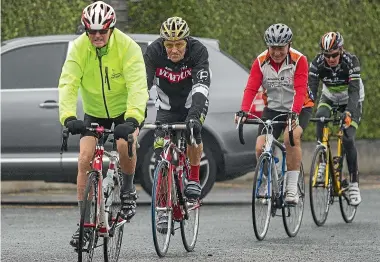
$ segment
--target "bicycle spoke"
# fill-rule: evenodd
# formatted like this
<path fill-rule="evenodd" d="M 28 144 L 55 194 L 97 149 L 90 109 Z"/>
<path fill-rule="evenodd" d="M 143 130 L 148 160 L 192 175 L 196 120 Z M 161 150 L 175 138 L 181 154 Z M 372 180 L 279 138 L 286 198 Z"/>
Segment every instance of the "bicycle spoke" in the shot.
<path fill-rule="evenodd" d="M 318 177 L 318 173 L 322 173 L 321 172 L 320 168 L 323 167 L 327 168 L 327 161 L 328 163 L 327 155 L 325 151 L 323 145 L 316 148 L 314 154 L 310 173 L 309 190 L 311 210 L 312 216 L 314 221 L 316 225 L 321 226 L 325 223 L 328 215 L 330 204 L 330 197 L 332 188 L 331 179 L 329 173 L 330 170 L 327 170 L 328 174 L 327 182 L 326 179 L 326 173 L 322 171 L 323 175 Z"/>
<path fill-rule="evenodd" d="M 271 197 L 271 189 L 269 169 L 270 165 L 270 157 L 263 155 L 260 157 L 256 167 L 255 173 L 253 181 L 252 202 L 252 218 L 255 235 L 258 240 L 262 240 L 264 239 L 268 229 L 271 215 L 272 202 Z"/>
<path fill-rule="evenodd" d="M 290 238 L 296 236 L 300 228 L 302 221 L 303 217 L 305 197 L 304 196 L 305 188 L 304 173 L 302 165 L 301 166 L 297 184 L 298 193 L 299 199 L 298 204 L 294 205 L 284 205 L 282 209 L 283 221 L 286 232 Z"/>
<path fill-rule="evenodd" d="M 161 161 L 157 166 L 155 172 L 154 182 L 152 196 L 152 227 L 154 244 L 157 254 L 161 257 L 165 256 L 168 249 L 172 232 L 173 227 L 172 216 L 172 211 L 169 205 L 170 201 L 170 189 L 169 178 L 170 180 L 169 171 L 169 167 L 165 162 Z M 166 226 L 165 224 L 165 220 L 166 218 Z"/>

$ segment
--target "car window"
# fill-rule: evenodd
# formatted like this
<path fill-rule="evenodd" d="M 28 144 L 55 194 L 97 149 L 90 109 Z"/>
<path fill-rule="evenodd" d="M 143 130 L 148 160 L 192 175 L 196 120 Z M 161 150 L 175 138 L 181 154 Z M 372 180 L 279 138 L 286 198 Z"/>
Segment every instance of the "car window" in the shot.
<path fill-rule="evenodd" d="M 15 89 L 38 88 L 50 88 L 58 86 L 58 80 L 60 76 L 63 63 L 64 63 L 67 47 L 67 43 L 49 43 L 45 44 L 38 44 L 19 48 L 3 53 L 1 57 L 2 61 L 1 72 L 2 77 L 1 80 L 1 89 Z"/>

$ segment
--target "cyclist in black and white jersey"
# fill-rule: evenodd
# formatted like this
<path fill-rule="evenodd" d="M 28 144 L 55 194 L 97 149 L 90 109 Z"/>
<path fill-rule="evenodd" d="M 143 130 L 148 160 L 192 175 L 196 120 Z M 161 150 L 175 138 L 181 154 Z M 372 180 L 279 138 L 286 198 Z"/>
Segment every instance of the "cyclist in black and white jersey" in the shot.
<path fill-rule="evenodd" d="M 199 172 L 201 156 L 203 151 L 203 146 L 201 138 L 201 130 L 208 111 L 208 97 L 211 78 L 211 73 L 209 68 L 208 53 L 207 48 L 199 41 L 189 36 L 190 31 L 187 22 L 179 17 L 172 17 L 164 21 L 160 30 L 160 37 L 147 47 L 144 57 L 146 66 L 147 80 L 149 89 L 154 85 L 156 86 L 157 94 L 156 106 L 158 110 L 156 120 L 162 123 L 186 122 L 187 126 L 187 154 L 189 158 L 191 166 L 191 170 L 188 184 L 186 185 L 185 192 L 186 197 L 195 199 L 200 197 L 201 193 L 201 188 L 199 178 Z M 156 160 L 158 160 L 162 151 L 164 142 L 163 138 L 164 134 L 162 131 L 156 131 L 155 135 L 154 148 Z M 191 144 L 189 140 L 190 136 L 190 131 L 189 124 L 190 120 L 195 120 L 195 125 L 193 128 L 194 136 L 198 145 L 197 147 Z M 164 215 L 159 218 L 158 226 L 167 226 L 167 217 Z"/>
<path fill-rule="evenodd" d="M 319 81 L 321 80 L 323 84 L 322 88 L 322 92 L 318 106 L 316 117 L 330 117 L 332 106 L 339 104 L 345 126 L 343 140 L 343 144 L 346 154 L 351 180 L 349 184 L 349 191 L 350 203 L 353 205 L 359 205 L 361 201 L 360 191 L 358 184 L 358 174 L 357 151 L 355 145 L 355 134 L 361 119 L 362 111 L 362 105 L 364 98 L 364 86 L 360 74 L 360 64 L 357 57 L 343 49 L 343 36 L 338 32 L 330 32 L 323 35 L 320 42 L 321 53 L 316 56 L 311 63 L 309 69 L 309 86 L 315 98 L 317 96 Z M 317 139 L 322 142 L 323 123 L 317 122 Z"/>

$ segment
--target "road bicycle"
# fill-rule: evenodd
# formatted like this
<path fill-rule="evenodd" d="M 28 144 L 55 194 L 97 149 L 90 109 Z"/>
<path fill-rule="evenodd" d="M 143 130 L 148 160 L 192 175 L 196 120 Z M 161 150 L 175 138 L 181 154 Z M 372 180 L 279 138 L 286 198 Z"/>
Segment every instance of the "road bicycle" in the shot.
<path fill-rule="evenodd" d="M 83 206 L 80 219 L 79 244 L 75 250 L 78 254 L 78 261 L 92 261 L 95 248 L 103 246 L 104 262 L 117 262 L 119 257 L 122 241 L 125 223 L 130 222 L 123 219 L 121 215 L 120 190 L 122 183 L 122 179 L 119 162 L 118 155 L 115 149 L 115 141 L 113 141 L 113 149 L 109 152 L 103 148 L 109 134 L 113 134 L 113 130 L 107 129 L 96 123 L 92 123 L 90 127 L 86 127 L 87 130 L 95 133 L 98 137 L 93 160 L 91 164 L 92 169 L 87 173 L 88 177 L 83 199 Z M 62 133 L 62 142 L 61 153 L 68 150 L 67 144 L 69 137 L 69 133 L 68 129 L 64 129 Z M 109 163 L 107 175 L 103 180 L 102 168 L 103 170 L 103 156 L 109 157 Z M 132 135 L 128 136 L 128 153 L 129 157 L 133 156 L 132 146 L 134 140 Z M 103 238 L 103 245 L 98 245 L 99 238 Z M 85 233 L 89 236 L 86 246 L 85 243 Z M 86 221 L 86 214 L 90 220 Z"/>
<path fill-rule="evenodd" d="M 338 113 L 339 111 L 339 106 L 334 106 L 332 109 L 332 118 L 326 118 L 322 117 L 318 118 L 311 118 L 310 121 L 315 122 L 322 122 L 324 125 L 322 142 L 318 141 L 313 156 L 310 172 L 309 188 L 310 192 L 310 203 L 312 216 L 314 221 L 317 226 L 321 226 L 326 222 L 330 207 L 334 202 L 337 197 L 339 200 L 340 210 L 343 218 L 346 223 L 352 222 L 355 216 L 358 207 L 350 205 L 348 193 L 348 186 L 351 179 L 350 174 L 344 174 L 343 169 L 345 154 L 343 146 L 343 122 Z M 337 136 L 337 155 L 334 157 L 331 151 L 330 137 Z M 340 126 L 338 131 L 335 136 L 328 125 L 330 123 L 334 126 Z"/>
<path fill-rule="evenodd" d="M 155 249 L 159 257 L 165 257 L 169 246 L 171 235 L 174 235 L 175 231 L 180 228 L 182 241 L 185 248 L 188 252 L 193 251 L 197 240 L 199 225 L 199 211 L 201 204 L 200 199 L 187 199 L 184 194 L 185 186 L 190 173 L 189 162 L 186 156 L 186 143 L 185 134 L 186 126 L 184 123 L 168 124 L 162 124 L 158 122 L 154 124 L 145 124 L 142 128 L 160 130 L 165 131 L 163 151 L 154 172 L 154 179 L 152 191 L 151 216 L 153 237 Z M 161 216 L 167 216 L 167 228 L 161 228 L 158 223 Z M 190 122 L 192 144 L 196 145 L 193 134 L 193 129 L 194 123 Z M 175 227 L 175 222 L 180 223 L 179 227 Z"/>
<path fill-rule="evenodd" d="M 289 204 L 285 202 L 285 188 L 287 176 L 286 173 L 286 150 L 284 145 L 274 138 L 273 133 L 273 125 L 279 124 L 291 126 L 291 122 L 287 121 L 276 121 L 275 119 L 282 116 L 288 116 L 288 114 L 281 114 L 271 120 L 263 120 L 256 116 L 251 115 L 257 119 L 247 119 L 243 122 L 239 120 L 238 126 L 240 143 L 245 144 L 243 133 L 243 125 L 248 124 L 255 124 L 253 125 L 263 124 L 266 132 L 265 137 L 265 144 L 262 153 L 258 159 L 253 180 L 252 201 L 252 219 L 255 236 L 260 241 L 264 239 L 268 230 L 271 217 L 282 216 L 284 227 L 286 232 L 289 237 L 295 237 L 300 229 L 304 211 L 305 191 L 304 170 L 301 162 L 300 172 L 297 185 L 299 200 L 297 205 Z M 292 129 L 289 133 L 291 145 L 294 145 L 293 134 Z M 279 158 L 274 155 L 275 150 L 281 153 L 282 157 L 281 164 Z M 282 211 L 282 215 L 277 215 L 278 208 Z M 241 120 L 242 114 L 237 114 Z"/>

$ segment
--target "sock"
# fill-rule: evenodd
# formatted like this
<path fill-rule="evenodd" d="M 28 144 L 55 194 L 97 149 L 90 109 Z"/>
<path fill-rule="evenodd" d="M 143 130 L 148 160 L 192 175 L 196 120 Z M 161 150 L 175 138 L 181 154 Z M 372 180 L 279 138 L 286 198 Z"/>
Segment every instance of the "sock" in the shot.
<path fill-rule="evenodd" d="M 286 191 L 289 192 L 289 191 L 293 193 L 297 193 L 297 187 L 298 179 L 300 171 L 287 171 Z"/>
<path fill-rule="evenodd" d="M 199 173 L 200 165 L 195 166 L 191 165 L 191 169 L 189 179 L 190 181 L 194 181 L 199 183 L 200 182 L 199 179 Z"/>
<path fill-rule="evenodd" d="M 123 180 L 122 187 L 122 191 L 128 191 L 130 192 L 134 190 L 134 183 L 133 185 L 134 174 L 127 174 L 123 172 L 122 173 Z"/>

